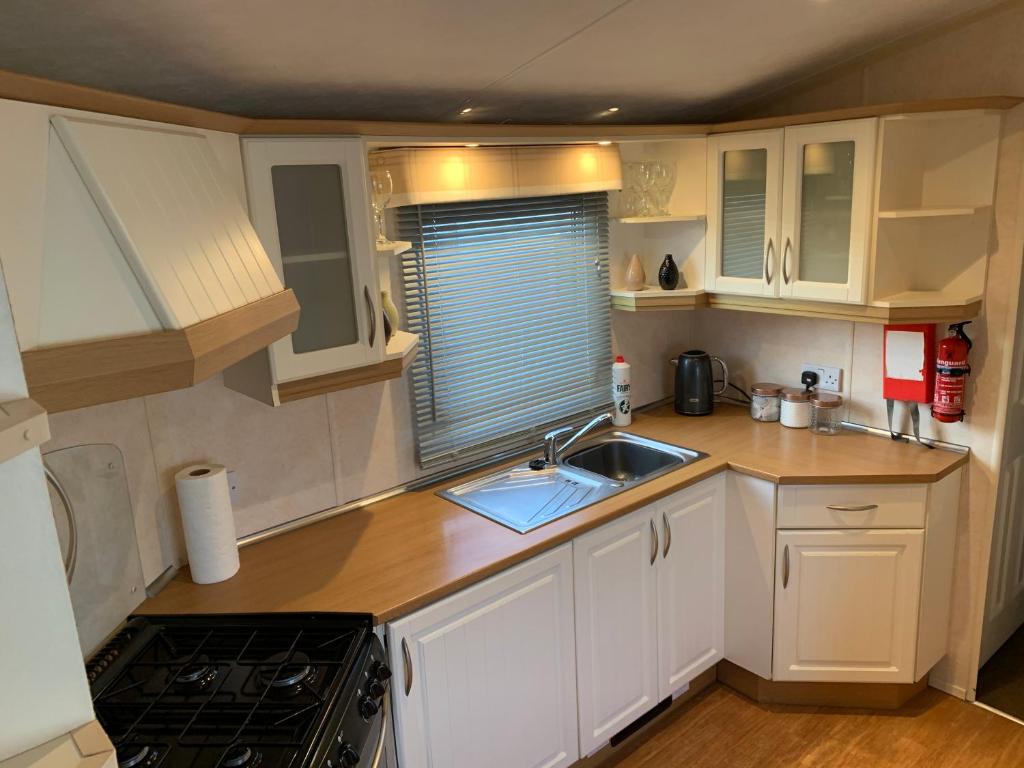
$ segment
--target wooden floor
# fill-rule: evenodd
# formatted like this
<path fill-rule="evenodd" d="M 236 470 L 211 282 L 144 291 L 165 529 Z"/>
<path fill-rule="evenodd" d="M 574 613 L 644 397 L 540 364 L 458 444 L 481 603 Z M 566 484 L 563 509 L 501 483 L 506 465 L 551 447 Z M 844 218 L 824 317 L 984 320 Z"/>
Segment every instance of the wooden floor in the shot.
<path fill-rule="evenodd" d="M 890 713 L 759 704 L 717 683 L 675 712 L 666 714 L 664 724 L 652 723 L 652 730 L 626 753 L 615 755 L 614 768 L 711 768 L 767 768 L 773 766 L 828 768 L 894 767 L 903 768 L 1011 768 L 1024 765 L 1024 726 L 929 688 L 901 709 Z"/>

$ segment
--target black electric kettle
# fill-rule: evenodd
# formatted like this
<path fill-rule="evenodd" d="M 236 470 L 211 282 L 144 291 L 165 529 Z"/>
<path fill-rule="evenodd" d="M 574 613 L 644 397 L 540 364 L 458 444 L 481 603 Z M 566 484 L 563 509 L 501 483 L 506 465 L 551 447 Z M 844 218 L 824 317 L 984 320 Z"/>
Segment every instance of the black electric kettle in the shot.
<path fill-rule="evenodd" d="M 701 350 L 689 350 L 671 361 L 676 366 L 675 379 L 675 410 L 678 414 L 695 416 L 708 415 L 713 411 L 714 397 L 724 393 L 728 385 L 728 370 L 724 361 Z M 720 389 L 715 390 L 712 369 L 712 361 L 719 363 L 722 369 L 722 380 Z"/>

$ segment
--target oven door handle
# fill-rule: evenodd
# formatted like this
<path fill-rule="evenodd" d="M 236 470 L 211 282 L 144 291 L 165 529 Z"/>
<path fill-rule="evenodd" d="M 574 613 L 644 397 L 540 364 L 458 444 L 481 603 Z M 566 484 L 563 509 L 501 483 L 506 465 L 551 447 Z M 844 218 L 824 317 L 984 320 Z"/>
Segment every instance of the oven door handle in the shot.
<path fill-rule="evenodd" d="M 370 767 L 371 768 L 383 768 L 383 762 L 384 748 L 387 735 L 388 723 L 390 715 L 390 695 L 386 695 L 383 700 L 381 728 L 378 741 Z"/>

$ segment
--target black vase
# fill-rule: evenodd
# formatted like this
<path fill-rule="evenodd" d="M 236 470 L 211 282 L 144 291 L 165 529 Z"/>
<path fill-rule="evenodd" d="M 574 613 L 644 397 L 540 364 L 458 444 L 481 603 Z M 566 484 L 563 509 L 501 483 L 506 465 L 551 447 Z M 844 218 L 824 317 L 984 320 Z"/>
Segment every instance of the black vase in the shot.
<path fill-rule="evenodd" d="M 660 287 L 664 290 L 674 290 L 677 286 L 679 282 L 679 271 L 677 266 L 674 262 L 671 254 L 667 254 L 658 271 L 658 279 Z"/>

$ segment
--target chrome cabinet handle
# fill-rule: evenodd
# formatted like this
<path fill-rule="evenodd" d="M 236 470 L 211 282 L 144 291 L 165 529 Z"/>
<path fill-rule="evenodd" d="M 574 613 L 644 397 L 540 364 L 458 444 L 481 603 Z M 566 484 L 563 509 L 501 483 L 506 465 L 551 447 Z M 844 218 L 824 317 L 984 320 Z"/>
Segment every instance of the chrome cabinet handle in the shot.
<path fill-rule="evenodd" d="M 771 285 L 774 275 L 771 274 L 769 268 L 772 252 L 773 254 L 774 248 L 773 240 L 770 236 L 765 252 L 764 269 L 764 276 L 767 285 Z"/>
<path fill-rule="evenodd" d="M 652 536 L 651 543 L 651 547 L 650 564 L 653 566 L 656 560 L 659 549 L 659 540 L 656 526 L 652 518 L 649 522 Z"/>
<path fill-rule="evenodd" d="M 406 638 L 402 638 L 401 645 L 403 658 L 404 680 L 405 695 L 408 697 L 411 692 L 413 681 L 413 669 L 411 656 Z"/>
<path fill-rule="evenodd" d="M 376 311 L 370 293 L 368 286 L 364 286 L 364 296 L 367 306 L 370 324 L 369 346 L 373 347 L 375 342 L 377 322 L 376 317 Z"/>
<path fill-rule="evenodd" d="M 792 244 L 790 238 L 787 237 L 784 249 L 782 264 L 783 278 L 786 285 L 790 284 L 790 277 L 788 269 L 789 259 L 789 255 L 792 250 Z"/>
<path fill-rule="evenodd" d="M 665 533 L 665 540 L 663 550 L 663 558 L 667 557 L 671 546 L 672 537 L 671 524 L 666 512 L 663 512 L 663 525 Z"/>
<path fill-rule="evenodd" d="M 787 589 L 788 585 L 790 573 L 790 566 L 789 545 L 784 546 L 783 561 L 783 566 L 782 583 L 783 589 Z"/>
<path fill-rule="evenodd" d="M 847 512 L 858 512 L 874 510 L 878 508 L 878 504 L 864 504 L 862 505 L 827 505 L 827 509 L 834 511 Z"/>

